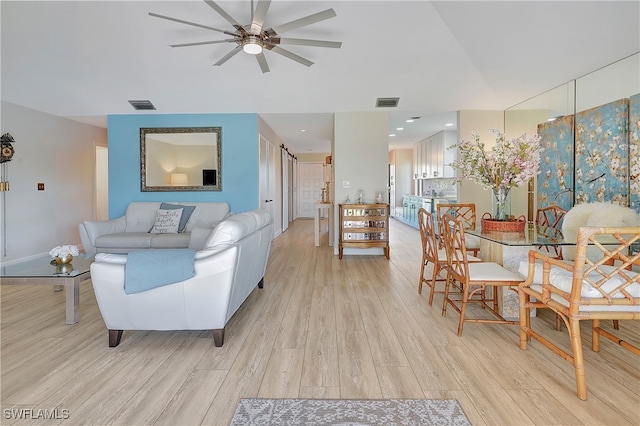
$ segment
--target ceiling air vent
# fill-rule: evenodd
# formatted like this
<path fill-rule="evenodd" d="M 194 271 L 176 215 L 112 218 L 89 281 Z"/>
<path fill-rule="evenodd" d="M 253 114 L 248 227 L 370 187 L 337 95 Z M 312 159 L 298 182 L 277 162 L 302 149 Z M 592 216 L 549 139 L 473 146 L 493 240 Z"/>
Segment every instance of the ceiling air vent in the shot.
<path fill-rule="evenodd" d="M 376 105 L 376 107 L 397 107 L 399 102 L 399 98 L 395 97 L 396 98 L 377 98 Z"/>
<path fill-rule="evenodd" d="M 129 100 L 128 102 L 130 103 L 135 110 L 156 110 L 156 107 L 148 100 Z"/>

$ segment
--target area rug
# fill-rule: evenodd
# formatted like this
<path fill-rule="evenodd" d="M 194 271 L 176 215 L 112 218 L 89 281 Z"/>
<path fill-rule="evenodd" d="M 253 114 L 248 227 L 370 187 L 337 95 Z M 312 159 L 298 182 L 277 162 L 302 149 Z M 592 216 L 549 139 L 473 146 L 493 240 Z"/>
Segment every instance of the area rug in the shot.
<path fill-rule="evenodd" d="M 327 425 L 354 426 L 365 426 L 382 425 L 386 426 L 435 425 L 471 425 L 461 408 L 457 400 L 420 399 L 406 400 L 359 400 L 337 399 L 241 399 L 231 422 L 231 426 L 261 425 L 269 426 L 284 425 L 304 425 L 323 426 Z"/>

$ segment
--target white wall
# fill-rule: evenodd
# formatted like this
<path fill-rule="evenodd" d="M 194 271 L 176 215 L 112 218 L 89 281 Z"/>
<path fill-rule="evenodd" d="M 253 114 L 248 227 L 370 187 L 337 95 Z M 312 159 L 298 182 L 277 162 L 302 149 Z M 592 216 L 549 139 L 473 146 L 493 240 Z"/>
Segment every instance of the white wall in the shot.
<path fill-rule="evenodd" d="M 388 136 L 388 112 L 357 112 L 355 113 L 336 113 L 334 117 L 334 138 L 332 146 L 332 156 L 334 175 L 333 187 L 335 209 L 335 231 L 334 235 L 338 236 L 338 210 L 337 205 L 344 202 L 347 194 L 354 203 L 361 188 L 365 193 L 365 202 L 373 202 L 378 192 L 382 192 L 385 202 L 387 202 Z M 382 252 L 381 247 L 372 249 L 345 249 L 344 254 L 371 254 L 371 251 Z M 350 181 L 350 188 L 343 188 L 343 181 Z M 338 248 L 336 243 L 333 250 L 337 254 Z"/>
<path fill-rule="evenodd" d="M 63 244 L 80 244 L 78 225 L 82 220 L 95 220 L 95 145 L 107 146 L 106 129 L 77 122 L 1 101 L 1 133 L 11 133 L 16 142 L 14 146 L 16 152 L 12 161 L 8 163 L 10 191 L 3 193 L 4 200 L 1 208 L 6 209 L 6 232 L 2 234 L 3 248 L 6 237 L 7 253 L 1 257 L 3 263 L 24 259 L 47 253 L 52 247 Z M 45 183 L 45 191 L 37 191 L 38 182 Z"/>

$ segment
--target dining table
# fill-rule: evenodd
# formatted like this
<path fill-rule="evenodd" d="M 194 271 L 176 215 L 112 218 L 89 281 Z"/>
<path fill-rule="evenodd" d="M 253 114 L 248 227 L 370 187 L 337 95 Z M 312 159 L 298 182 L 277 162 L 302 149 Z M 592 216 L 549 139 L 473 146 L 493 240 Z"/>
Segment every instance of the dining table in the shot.
<path fill-rule="evenodd" d="M 521 262 L 527 262 L 529 250 L 549 251 L 549 255 L 555 257 L 554 247 L 558 247 L 575 244 L 564 240 L 560 228 L 539 225 L 527 221 L 523 231 L 516 232 L 496 231 L 484 231 L 479 224 L 473 229 L 465 230 L 465 234 L 472 235 L 478 238 L 480 242 L 480 248 L 479 257 L 483 260 L 497 263 L 512 271 L 519 272 Z M 517 319 L 519 315 L 519 301 L 516 292 L 503 292 L 502 288 L 498 288 L 500 303 L 499 313 L 507 319 Z"/>

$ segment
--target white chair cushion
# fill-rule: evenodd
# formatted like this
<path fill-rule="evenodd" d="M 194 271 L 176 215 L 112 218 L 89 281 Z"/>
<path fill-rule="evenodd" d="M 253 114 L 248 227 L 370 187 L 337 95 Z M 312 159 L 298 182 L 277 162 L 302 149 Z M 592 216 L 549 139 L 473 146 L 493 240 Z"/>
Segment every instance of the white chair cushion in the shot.
<path fill-rule="evenodd" d="M 603 312 L 640 312 L 640 305 L 630 306 L 632 305 L 582 305 L 579 309 L 586 312 L 590 311 Z M 566 307 L 569 307 L 569 302 L 565 299 L 558 295 L 552 293 L 551 298 L 555 301 L 561 304 Z M 542 290 L 542 286 L 538 284 L 531 285 L 531 289 L 540 294 L 541 294 Z"/>
<path fill-rule="evenodd" d="M 571 292 L 573 276 L 571 272 L 559 268 L 555 268 L 550 273 L 550 280 L 553 285 L 559 289 L 568 293 Z M 587 280 L 583 280 L 581 293 L 581 297 L 588 298 L 602 298 L 601 293 L 590 284 Z M 619 286 L 626 282 L 620 276 L 613 276 L 604 282 L 602 289 L 607 293 L 613 291 Z M 640 285 L 636 283 L 626 287 L 626 291 L 634 298 L 640 297 Z M 588 277 L 591 281 L 598 281 L 603 279 L 603 275 L 593 270 Z M 608 273 L 616 269 L 615 267 L 603 265 L 599 267 L 604 273 Z M 622 298 L 625 296 L 617 292 L 611 297 L 616 298 Z M 630 270 L 628 274 L 633 274 Z"/>
<path fill-rule="evenodd" d="M 511 271 L 494 262 L 475 262 L 473 263 L 469 263 L 469 277 L 471 281 L 524 281 L 525 277 L 519 273 Z"/>
<path fill-rule="evenodd" d="M 573 274 L 569 271 L 552 265 L 550 272 L 550 281 L 553 286 L 567 293 L 571 292 Z M 583 281 L 581 293 L 581 297 L 588 298 L 602 298 L 601 293 L 597 290 L 587 281 Z M 606 292 L 613 290 L 617 286 L 623 283 L 623 279 L 615 276 L 603 284 L 603 290 Z M 534 271 L 533 283 L 539 287 L 542 283 L 543 268 L 541 263 L 536 263 Z M 640 297 L 640 285 L 636 284 L 632 284 L 625 289 L 633 297 Z M 528 261 L 521 261 L 518 272 L 526 276 L 528 272 Z M 613 266 L 602 265 L 600 267 L 603 272 L 607 273 L 615 269 Z M 602 279 L 602 275 L 596 272 L 592 272 L 589 279 L 596 280 Z M 625 296 L 620 294 L 616 294 L 613 298 L 621 298 Z"/>

